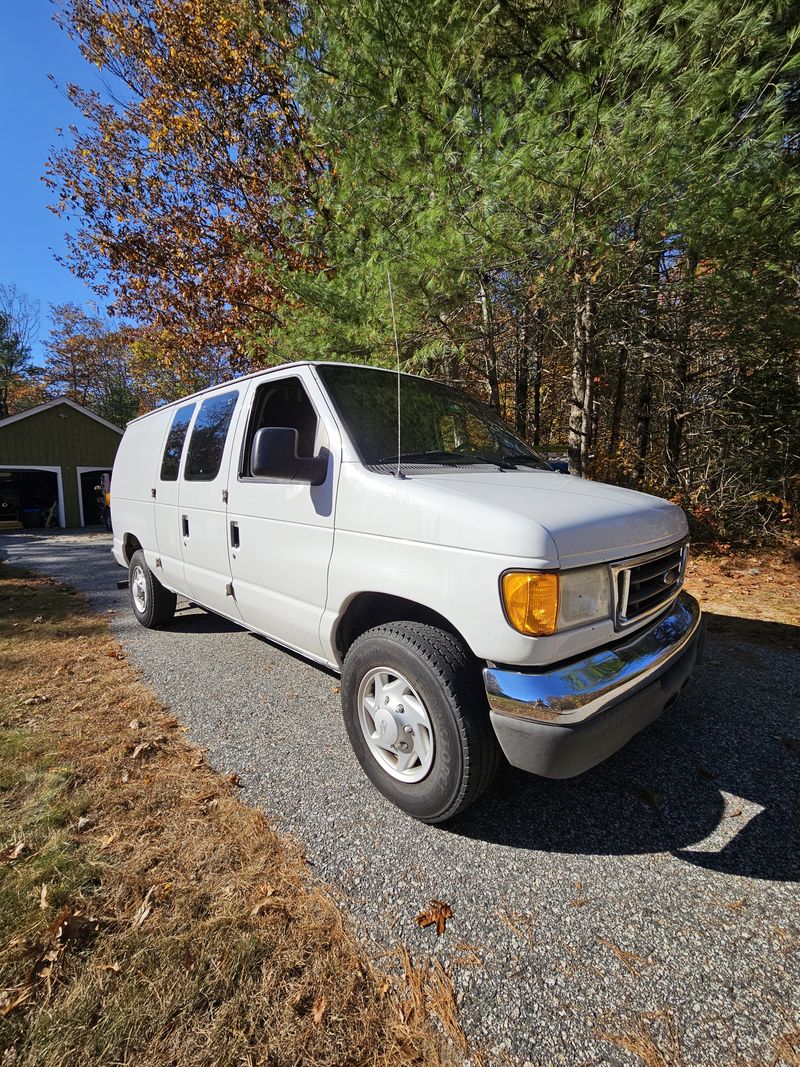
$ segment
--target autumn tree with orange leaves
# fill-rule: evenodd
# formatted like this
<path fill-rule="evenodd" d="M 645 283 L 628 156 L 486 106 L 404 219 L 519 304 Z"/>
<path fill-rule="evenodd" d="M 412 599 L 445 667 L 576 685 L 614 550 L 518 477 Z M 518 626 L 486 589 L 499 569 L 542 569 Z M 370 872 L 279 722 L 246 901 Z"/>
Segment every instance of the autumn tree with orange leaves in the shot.
<path fill-rule="evenodd" d="M 45 181 L 57 197 L 52 209 L 69 225 L 67 266 L 109 301 L 111 314 L 135 320 L 143 329 L 137 348 L 140 359 L 176 394 L 269 360 L 264 338 L 283 296 L 280 273 L 310 266 L 295 251 L 298 236 L 276 222 L 276 208 L 283 203 L 303 204 L 311 175 L 319 165 L 303 144 L 303 122 L 290 91 L 285 54 L 292 45 L 288 5 L 268 0 L 142 0 L 134 5 L 122 0 L 62 0 L 55 18 L 78 44 L 84 57 L 101 70 L 112 91 L 103 94 L 70 84 L 66 90 L 85 121 L 65 132 L 50 156 Z M 253 256 L 261 258 L 262 268 L 255 271 Z"/>

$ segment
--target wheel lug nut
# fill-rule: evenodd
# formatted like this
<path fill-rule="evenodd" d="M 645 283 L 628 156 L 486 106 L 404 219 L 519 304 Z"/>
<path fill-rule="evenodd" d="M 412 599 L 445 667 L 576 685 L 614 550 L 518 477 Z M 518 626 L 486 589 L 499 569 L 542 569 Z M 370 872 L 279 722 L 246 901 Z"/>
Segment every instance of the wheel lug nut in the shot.
<path fill-rule="evenodd" d="M 412 734 L 413 732 L 412 727 L 409 725 L 405 725 L 403 729 L 405 734 Z"/>
<path fill-rule="evenodd" d="M 396 712 L 400 714 L 404 714 L 404 708 L 402 704 L 398 704 L 396 708 Z"/>

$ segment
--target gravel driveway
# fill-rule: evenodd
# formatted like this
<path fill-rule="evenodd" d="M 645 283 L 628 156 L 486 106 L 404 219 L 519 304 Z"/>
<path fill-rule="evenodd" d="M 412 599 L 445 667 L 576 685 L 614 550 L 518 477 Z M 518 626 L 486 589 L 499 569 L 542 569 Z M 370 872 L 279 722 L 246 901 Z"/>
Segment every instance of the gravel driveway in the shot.
<path fill-rule="evenodd" d="M 370 787 L 351 753 L 340 716 L 337 678 L 211 615 L 188 609 L 164 632 L 148 632 L 136 624 L 115 581 L 125 576 L 112 560 L 108 534 L 29 534 L 0 537 L 0 548 L 13 560 L 70 582 L 110 617 L 113 631 L 146 681 L 182 720 L 219 770 L 239 773 L 248 802 L 261 804 L 279 828 L 299 836 L 316 874 L 337 889 L 359 928 L 381 946 L 400 940 L 451 962 L 464 1027 L 473 1044 L 497 1062 L 576 1065 L 641 1063 L 651 1033 L 664 1058 L 646 1063 L 715 1065 L 791 1063 L 791 1031 L 800 1031 L 799 807 L 800 753 L 783 739 L 800 739 L 800 651 L 711 639 L 704 662 L 675 708 L 604 765 L 571 782 L 548 782 L 506 769 L 485 799 L 446 828 L 420 825 L 394 808 Z M 441 940 L 414 925 L 414 916 L 433 897 L 449 902 L 455 914 Z M 604 1036 L 609 1032 L 630 1037 L 627 1047 Z"/>

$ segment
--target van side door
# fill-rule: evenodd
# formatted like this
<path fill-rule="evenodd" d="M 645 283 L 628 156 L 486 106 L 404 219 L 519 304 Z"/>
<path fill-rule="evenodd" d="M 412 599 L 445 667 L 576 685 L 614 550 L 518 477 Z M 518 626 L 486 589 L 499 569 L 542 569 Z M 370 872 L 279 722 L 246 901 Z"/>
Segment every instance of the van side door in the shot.
<path fill-rule="evenodd" d="M 202 606 L 238 621 L 242 618 L 230 586 L 231 578 L 228 548 L 227 498 L 227 481 L 237 420 L 246 386 L 224 388 L 199 399 L 191 428 L 179 485 L 178 516 L 187 595 Z"/>
<path fill-rule="evenodd" d="M 228 519 L 231 544 L 231 570 L 237 603 L 247 626 L 289 647 L 314 656 L 322 656 L 319 628 L 326 601 L 328 568 L 333 547 L 335 486 L 338 474 L 340 446 L 338 431 L 316 381 L 300 369 L 277 375 L 273 373 L 250 382 L 246 419 L 243 415 L 239 432 L 240 446 L 230 470 Z M 287 427 L 297 432 L 298 456 L 324 456 L 327 464 L 324 482 L 318 486 L 253 477 L 250 462 L 254 433 L 264 427 Z"/>
<path fill-rule="evenodd" d="M 189 402 L 174 410 L 159 462 L 155 487 L 155 526 L 159 557 L 161 561 L 161 573 L 159 577 L 168 588 L 180 593 L 186 593 L 183 557 L 181 522 L 178 505 L 179 497 L 179 476 L 185 451 L 185 444 L 190 424 L 197 406 L 197 402 Z"/>

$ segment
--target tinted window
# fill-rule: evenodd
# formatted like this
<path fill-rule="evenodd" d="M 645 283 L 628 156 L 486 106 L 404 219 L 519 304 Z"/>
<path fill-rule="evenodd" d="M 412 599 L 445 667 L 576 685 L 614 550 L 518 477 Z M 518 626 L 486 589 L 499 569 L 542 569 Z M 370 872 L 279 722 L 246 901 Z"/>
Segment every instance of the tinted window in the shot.
<path fill-rule="evenodd" d="M 199 481 L 211 481 L 218 475 L 227 434 L 239 393 L 234 391 L 212 397 L 203 402 L 193 428 L 189 446 L 184 476 L 186 480 Z"/>
<path fill-rule="evenodd" d="M 167 438 L 163 455 L 160 476 L 161 480 L 173 481 L 177 480 L 181 456 L 188 427 L 196 405 L 191 404 L 177 410 L 173 420 Z"/>

